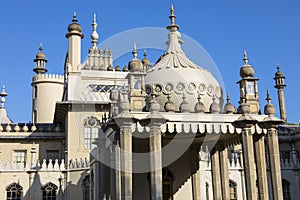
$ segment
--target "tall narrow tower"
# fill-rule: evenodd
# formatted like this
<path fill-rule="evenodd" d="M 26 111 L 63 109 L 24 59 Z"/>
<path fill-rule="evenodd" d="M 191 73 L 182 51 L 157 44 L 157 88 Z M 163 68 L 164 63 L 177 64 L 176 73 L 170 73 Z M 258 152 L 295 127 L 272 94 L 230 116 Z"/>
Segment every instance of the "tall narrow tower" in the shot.
<path fill-rule="evenodd" d="M 239 84 L 240 88 L 240 102 L 241 100 L 241 103 L 244 98 L 249 105 L 250 107 L 250 113 L 258 113 L 260 110 L 260 106 L 258 94 L 258 88 L 257 81 L 260 79 L 254 78 L 254 70 L 252 66 L 248 64 L 249 59 L 247 58 L 247 54 L 245 50 L 244 52 L 244 59 L 243 57 L 244 64 L 240 69 L 240 75 L 242 79 L 241 80 L 237 82 Z"/>
<path fill-rule="evenodd" d="M 32 70 L 36 73 L 34 77 L 33 75 L 31 86 L 32 84 L 32 123 L 52 123 L 54 115 L 55 105 L 57 101 L 61 101 L 62 99 L 64 80 L 63 76 L 54 74 L 46 74 L 47 71 L 46 66 L 47 60 L 45 55 L 42 51 L 42 44 L 40 44 L 39 52 L 36 54 L 36 58 L 34 60 L 35 64 L 35 68 Z"/>
<path fill-rule="evenodd" d="M 273 87 L 277 88 L 278 92 L 278 97 L 280 113 L 280 118 L 286 123 L 287 123 L 286 110 L 285 100 L 284 93 L 284 88 L 286 87 L 285 82 L 285 77 L 281 71 L 280 72 L 280 67 L 281 66 L 277 65 L 277 73 L 276 71 L 274 79 L 275 81 L 275 86 Z"/>
<path fill-rule="evenodd" d="M 68 73 L 77 72 L 79 71 L 78 66 L 79 65 L 81 64 L 81 39 L 85 36 L 81 33 L 82 29 L 79 23 L 77 23 L 78 21 L 76 15 L 76 13 L 74 13 L 73 17 L 72 22 L 68 27 L 68 33 L 66 34 L 66 38 L 68 38 L 68 53 L 70 68 L 68 69 Z"/>

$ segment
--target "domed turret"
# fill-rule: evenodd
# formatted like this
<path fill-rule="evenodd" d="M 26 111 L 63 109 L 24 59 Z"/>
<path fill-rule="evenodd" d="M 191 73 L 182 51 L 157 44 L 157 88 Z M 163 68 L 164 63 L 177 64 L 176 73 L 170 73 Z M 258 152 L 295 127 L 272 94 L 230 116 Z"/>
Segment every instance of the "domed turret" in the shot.
<path fill-rule="evenodd" d="M 68 29 L 68 33 L 66 35 L 67 39 L 68 38 L 73 35 L 77 35 L 81 37 L 82 38 L 85 36 L 81 33 L 82 31 L 81 25 L 76 22 L 78 22 L 77 17 L 75 12 L 73 16 L 72 22 L 73 23 L 69 24 Z"/>
<path fill-rule="evenodd" d="M 168 99 L 166 103 L 165 104 L 164 108 L 166 112 L 174 112 L 175 110 L 175 106 L 173 102 L 172 103 L 171 98 L 168 94 L 167 99 Z"/>
<path fill-rule="evenodd" d="M 241 78 L 250 77 L 252 78 L 254 75 L 254 70 L 252 66 L 248 64 L 249 59 L 247 58 L 247 54 L 245 50 L 244 52 L 244 59 L 243 57 L 244 64 L 241 68 L 240 70 L 240 74 Z"/>
<path fill-rule="evenodd" d="M 227 102 L 224 107 L 224 113 L 228 114 L 232 114 L 236 112 L 236 109 L 233 105 L 232 103 L 231 105 L 230 98 L 227 94 L 227 100 L 226 98 Z"/>
<path fill-rule="evenodd" d="M 268 90 L 267 93 L 267 99 L 266 97 L 267 103 L 264 108 L 264 113 L 269 116 L 274 116 L 276 112 L 275 106 L 274 105 L 270 103 L 271 99 Z"/>
<path fill-rule="evenodd" d="M 167 28 L 169 31 L 167 44 L 167 48 L 163 55 L 158 60 L 147 72 L 145 79 L 146 90 L 147 94 L 155 93 L 157 96 L 157 101 L 159 101 L 161 105 L 165 104 L 167 95 L 170 95 L 175 106 L 177 112 L 179 111 L 182 95 L 185 94 L 186 101 L 193 107 L 197 102 L 198 93 L 201 93 L 201 100 L 205 108 L 205 112 L 209 112 L 209 107 L 212 102 L 212 96 L 216 96 L 222 104 L 222 91 L 220 85 L 211 73 L 207 70 L 195 64 L 186 56 L 181 47 L 183 43 L 180 33 L 178 32 L 179 26 L 175 24 L 175 18 L 174 9 L 172 6 L 170 13 L 171 24 Z"/>
<path fill-rule="evenodd" d="M 219 113 L 220 113 L 220 107 L 218 103 L 217 104 L 216 99 L 217 98 L 213 97 L 213 102 L 210 106 L 210 113 L 214 114 Z"/>
<path fill-rule="evenodd" d="M 129 60 L 128 67 L 129 71 L 132 72 L 143 72 L 143 65 L 141 61 L 137 58 L 138 53 L 136 47 L 136 43 L 134 43 L 133 53 L 132 51 L 132 53 L 134 58 L 130 61 Z"/>
<path fill-rule="evenodd" d="M 191 111 L 189 104 L 186 100 L 186 98 L 185 94 L 183 94 L 182 99 L 182 101 L 180 105 L 179 109 L 181 113 L 186 113 Z"/>
<path fill-rule="evenodd" d="M 46 64 L 48 61 L 47 62 L 45 54 L 41 51 L 43 50 L 42 44 L 41 42 L 39 49 L 39 53 L 36 54 L 36 59 L 35 57 L 34 61 L 36 64 L 35 69 L 34 67 L 33 71 L 38 74 L 43 74 L 47 72 L 46 65 Z"/>
<path fill-rule="evenodd" d="M 198 101 L 195 105 L 194 111 L 197 113 L 204 113 L 205 111 L 205 107 L 203 103 L 201 101 L 201 96 L 199 93 L 197 98 L 198 100 Z"/>

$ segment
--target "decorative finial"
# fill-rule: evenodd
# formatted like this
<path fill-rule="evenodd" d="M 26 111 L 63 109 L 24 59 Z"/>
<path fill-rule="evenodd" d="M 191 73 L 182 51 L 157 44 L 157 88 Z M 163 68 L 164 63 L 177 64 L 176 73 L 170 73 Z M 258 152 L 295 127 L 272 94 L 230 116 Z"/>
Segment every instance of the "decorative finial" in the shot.
<path fill-rule="evenodd" d="M 92 25 L 93 29 L 92 35 L 91 35 L 93 47 L 96 47 L 98 42 L 99 34 L 98 36 L 97 29 L 96 31 L 98 25 L 96 21 L 96 13 L 94 13 L 94 17 Z"/>
<path fill-rule="evenodd" d="M 247 53 L 245 49 L 244 52 L 244 56 L 243 60 L 246 66 L 247 65 L 248 65 L 249 58 L 248 60 L 247 55 Z"/>
<path fill-rule="evenodd" d="M 172 3 L 170 11 L 170 15 L 169 17 L 171 21 L 171 25 L 167 27 L 168 30 L 173 31 L 177 31 L 179 28 L 179 26 L 175 24 L 175 20 L 176 18 L 174 10 L 174 7 Z"/>
<path fill-rule="evenodd" d="M 39 49 L 41 53 L 43 49 L 42 45 L 42 42 L 40 42 L 40 46 Z"/>
<path fill-rule="evenodd" d="M 3 84 L 2 89 L 2 90 L 0 94 L 1 98 L 1 108 L 5 108 L 4 104 L 5 102 L 5 98 L 7 95 L 7 93 L 5 91 L 5 87 Z"/>
<path fill-rule="evenodd" d="M 133 48 L 133 52 L 132 53 L 134 57 L 134 59 L 137 59 L 137 54 L 138 54 L 136 46 L 136 44 L 134 41 Z"/>
<path fill-rule="evenodd" d="M 267 89 L 267 98 L 266 99 L 268 104 L 270 104 L 270 102 L 272 99 L 270 97 L 269 91 Z"/>
<path fill-rule="evenodd" d="M 227 93 L 227 98 L 226 99 L 228 103 L 230 103 L 230 99 L 231 100 L 228 94 Z"/>
<path fill-rule="evenodd" d="M 77 22 L 78 21 L 77 18 L 76 12 L 74 12 L 72 22 Z"/>
<path fill-rule="evenodd" d="M 145 48 L 144 51 L 144 55 L 143 53 L 144 58 L 147 58 L 147 53 Z"/>
<path fill-rule="evenodd" d="M 278 62 L 277 65 L 277 70 L 280 71 L 280 66 Z"/>

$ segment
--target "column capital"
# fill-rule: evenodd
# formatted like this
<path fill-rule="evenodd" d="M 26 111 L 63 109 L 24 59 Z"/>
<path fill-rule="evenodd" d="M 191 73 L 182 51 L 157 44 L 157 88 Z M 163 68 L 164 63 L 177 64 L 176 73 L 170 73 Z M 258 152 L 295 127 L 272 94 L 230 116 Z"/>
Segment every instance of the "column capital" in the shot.
<path fill-rule="evenodd" d="M 240 128 L 245 129 L 250 128 L 259 122 L 254 118 L 248 115 L 243 115 L 241 116 L 236 120 L 232 123 L 235 128 Z"/>
<path fill-rule="evenodd" d="M 278 127 L 278 125 L 283 123 L 284 121 L 279 119 L 275 117 L 268 117 L 264 118 L 264 120 L 258 123 L 258 124 L 260 128 L 269 129 L 274 129 Z"/>

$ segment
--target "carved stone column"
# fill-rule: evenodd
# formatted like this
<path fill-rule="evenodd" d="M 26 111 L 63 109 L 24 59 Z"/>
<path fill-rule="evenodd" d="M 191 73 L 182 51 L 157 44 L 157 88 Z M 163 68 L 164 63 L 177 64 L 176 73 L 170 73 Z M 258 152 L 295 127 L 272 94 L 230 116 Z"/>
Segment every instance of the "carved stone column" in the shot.
<path fill-rule="evenodd" d="M 216 200 L 222 200 L 221 187 L 221 183 L 220 166 L 219 153 L 218 149 L 214 148 L 211 152 L 211 167 L 212 177 L 213 195 L 213 199 Z"/>
<path fill-rule="evenodd" d="M 269 199 L 268 194 L 267 172 L 266 169 L 266 155 L 265 157 L 266 152 L 265 150 L 264 135 L 257 135 L 257 137 L 255 139 L 255 151 L 256 159 L 257 177 L 258 183 L 259 199 L 262 200 L 267 200 Z"/>
<path fill-rule="evenodd" d="M 222 195 L 222 199 L 230 199 L 229 182 L 229 178 L 228 161 L 228 150 L 226 146 L 224 144 L 223 146 L 219 151 L 220 159 L 220 165 L 221 183 Z"/>

